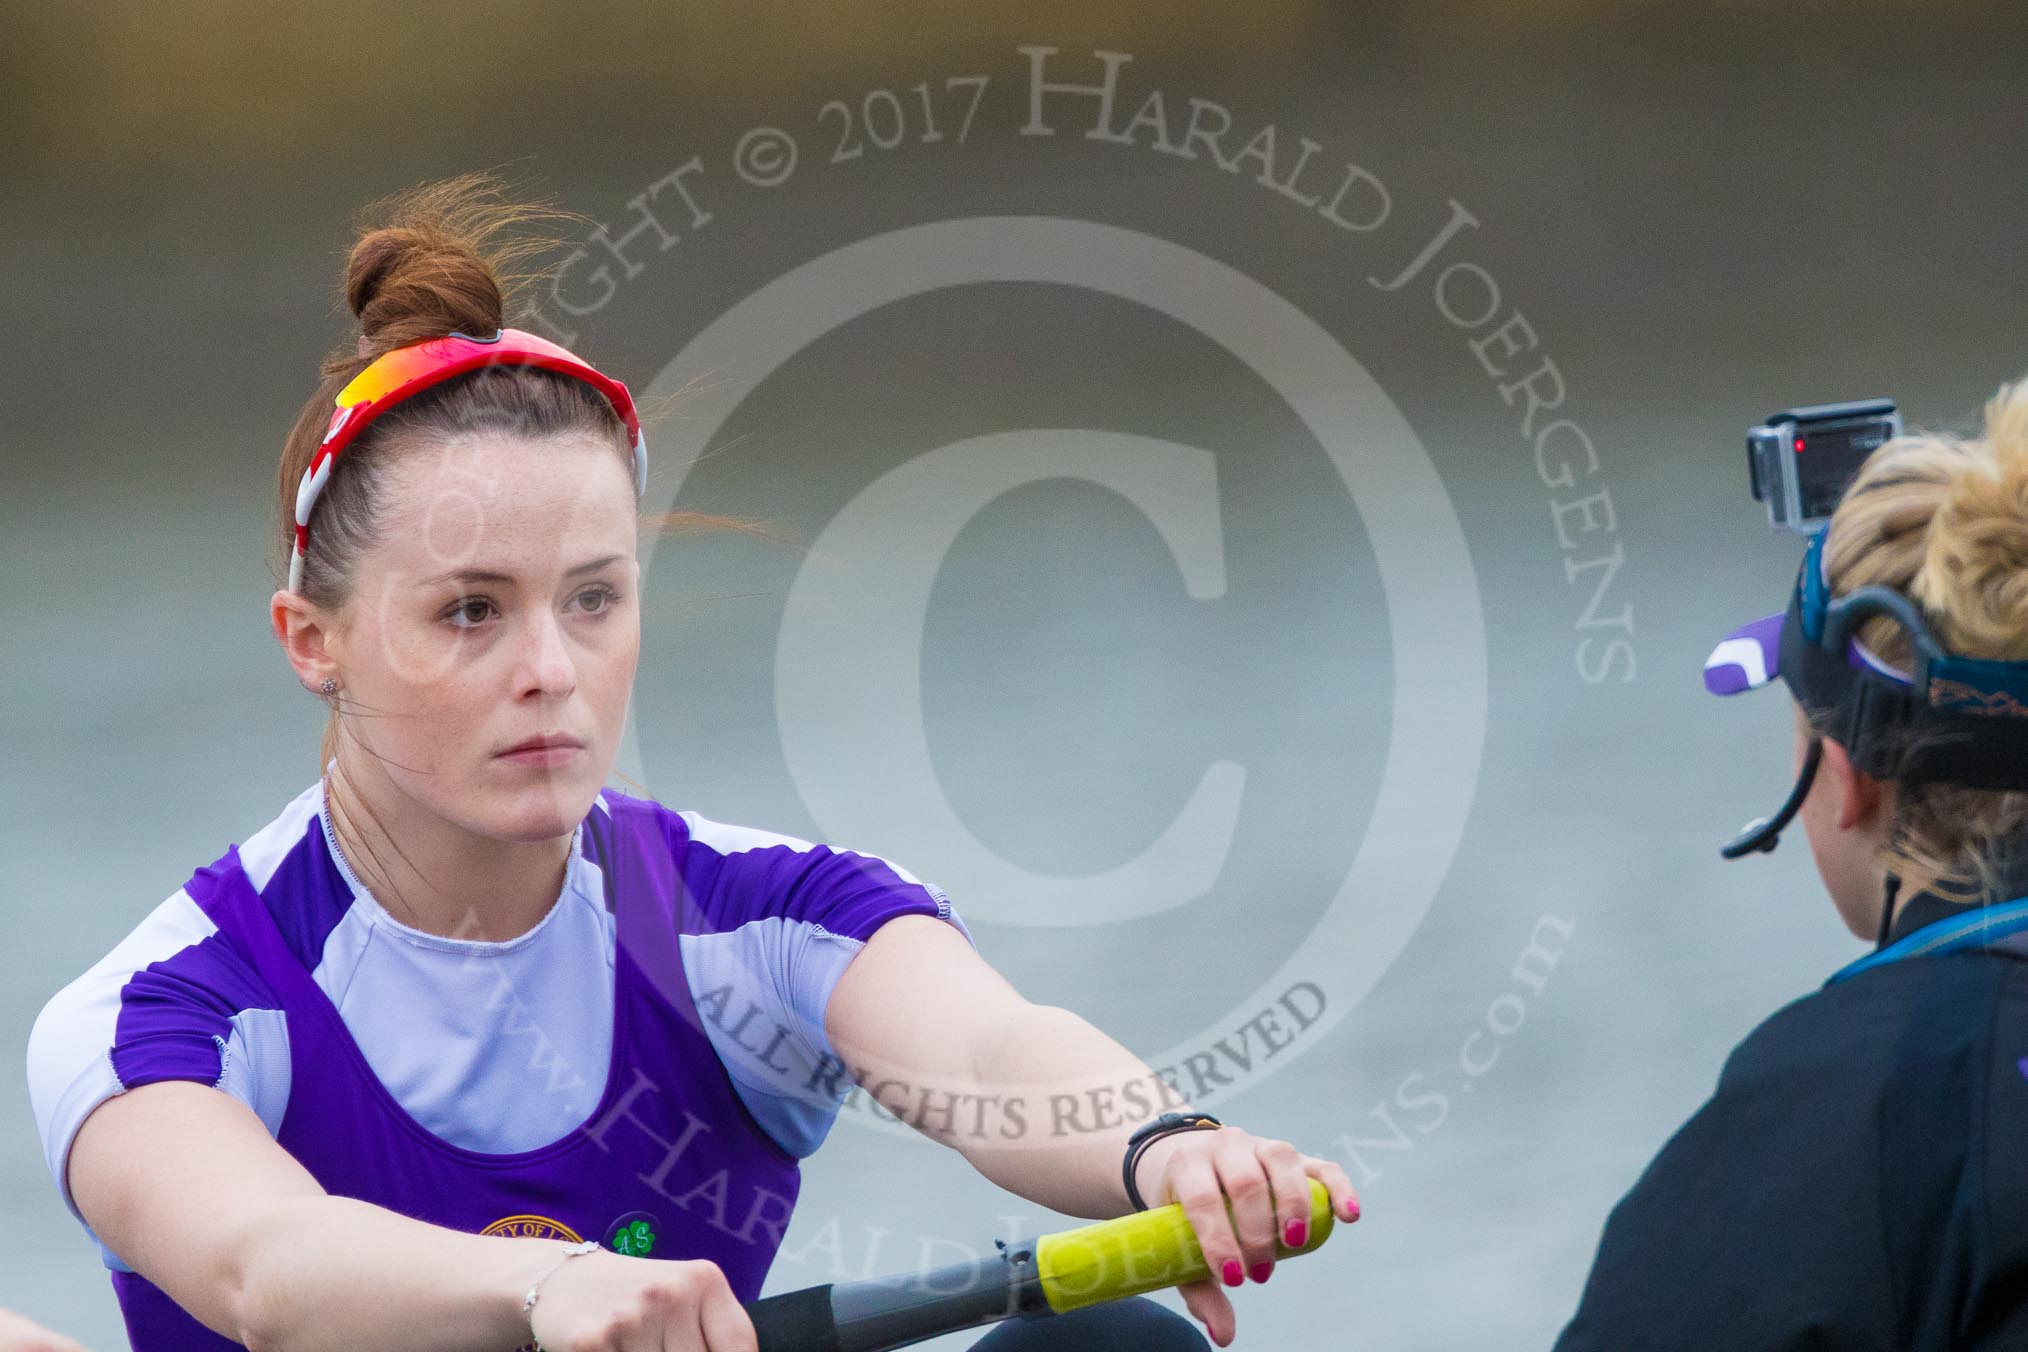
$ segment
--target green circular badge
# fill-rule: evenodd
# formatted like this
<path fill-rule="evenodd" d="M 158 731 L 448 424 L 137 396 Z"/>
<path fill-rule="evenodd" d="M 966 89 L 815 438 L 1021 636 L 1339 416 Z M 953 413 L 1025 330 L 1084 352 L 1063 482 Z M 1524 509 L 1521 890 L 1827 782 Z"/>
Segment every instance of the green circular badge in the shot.
<path fill-rule="evenodd" d="M 610 1225 L 604 1246 L 613 1252 L 628 1256 L 646 1257 L 651 1255 L 659 1239 L 659 1226 L 655 1216 L 642 1210 L 624 1214 Z"/>

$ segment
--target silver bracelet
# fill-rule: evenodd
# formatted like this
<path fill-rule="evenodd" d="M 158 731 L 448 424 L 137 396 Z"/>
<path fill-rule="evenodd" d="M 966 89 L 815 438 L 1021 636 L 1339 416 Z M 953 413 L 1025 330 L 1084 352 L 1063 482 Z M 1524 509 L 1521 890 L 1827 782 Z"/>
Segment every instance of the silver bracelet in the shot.
<path fill-rule="evenodd" d="M 597 1240 L 586 1240 L 569 1247 L 558 1261 L 531 1285 L 524 1297 L 522 1313 L 529 1323 L 531 1336 L 533 1335 L 532 1316 L 537 1303 L 540 1285 L 551 1276 L 573 1257 L 599 1250 L 601 1246 Z"/>

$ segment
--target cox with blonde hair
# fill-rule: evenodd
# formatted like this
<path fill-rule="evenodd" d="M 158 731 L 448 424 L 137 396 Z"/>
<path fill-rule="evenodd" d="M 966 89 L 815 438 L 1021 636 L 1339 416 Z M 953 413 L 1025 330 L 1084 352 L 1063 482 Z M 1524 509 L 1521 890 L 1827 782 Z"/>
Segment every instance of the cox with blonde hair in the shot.
<path fill-rule="evenodd" d="M 1870 453 L 1807 549 L 1786 611 L 1735 630 L 1706 663 L 1706 687 L 1727 695 L 1782 679 L 1792 693 L 1796 786 L 1779 814 L 1749 827 L 1724 853 L 1768 849 L 1790 819 L 1801 819 L 1820 878 L 1845 926 L 1875 947 L 1766 1020 L 1730 1054 L 1713 1094 L 1664 1146 L 1609 1217 L 1579 1306 L 1556 1345 L 1560 1352 L 1618 1349 L 1950 1349 L 2028 1347 L 2028 1060 L 2028 379 L 2000 388 L 1975 434 L 1917 433 L 1895 436 Z"/>

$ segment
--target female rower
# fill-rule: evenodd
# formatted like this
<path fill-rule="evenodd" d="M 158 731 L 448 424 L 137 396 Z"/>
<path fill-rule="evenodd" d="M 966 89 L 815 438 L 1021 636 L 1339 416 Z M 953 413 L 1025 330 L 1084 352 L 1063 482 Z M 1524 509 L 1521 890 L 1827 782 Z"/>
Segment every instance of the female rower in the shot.
<path fill-rule="evenodd" d="M 503 231 L 531 218 L 478 175 L 403 193 L 351 250 L 343 287 L 361 331 L 325 366 L 282 451 L 276 524 L 287 581 L 271 598 L 271 623 L 297 679 L 331 704 L 320 775 L 268 822 L 191 875 L 118 946 L 49 1002 L 31 1035 L 29 1071 L 47 1162 L 65 1199 L 100 1245 L 137 1352 L 243 1347 L 495 1352 L 531 1341 L 560 1352 L 741 1352 L 756 1345 L 742 1302 L 756 1298 L 796 1200 L 800 1162 L 821 1143 L 854 1081 L 1033 1098 L 1029 1140 L 922 1115 L 913 1122 L 997 1184 L 1050 1209 L 1095 1219 L 1179 1201 L 1219 1279 L 1185 1287 L 1185 1304 L 1221 1346 L 1235 1333 L 1227 1286 L 1268 1280 L 1277 1241 L 1300 1243 L 1314 1177 L 1348 1221 L 1358 1205 L 1341 1167 L 1240 1127 L 1157 1112 L 1188 1107 L 1123 1047 L 1065 1008 L 1032 1004 L 982 959 L 942 891 L 878 856 L 715 821 L 608 787 L 641 649 L 637 542 L 646 448 L 628 391 L 557 345 L 505 324 Z M 1167 1307 L 1139 1298 L 987 1333 L 990 1349 L 1201 1346 L 1202 1335 Z M 1076 1139 L 1037 1140 L 1050 1088 L 1132 1081 L 1146 1111 Z M 1123 1174 L 1131 1132 L 1162 1125 Z"/>

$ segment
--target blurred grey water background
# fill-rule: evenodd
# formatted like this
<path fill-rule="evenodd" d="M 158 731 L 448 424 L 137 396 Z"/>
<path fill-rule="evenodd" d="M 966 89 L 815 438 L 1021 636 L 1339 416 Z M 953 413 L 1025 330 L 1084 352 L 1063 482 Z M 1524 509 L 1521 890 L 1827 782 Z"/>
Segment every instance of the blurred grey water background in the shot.
<path fill-rule="evenodd" d="M 714 319 L 798 265 L 887 230 L 965 216 L 1028 215 L 1100 222 L 1187 246 L 1254 279 L 1330 332 L 1408 420 L 1456 513 L 1483 609 L 1488 696 L 1483 757 L 1458 854 L 1400 957 L 1317 1046 L 1213 1110 L 1354 1166 L 1368 1216 L 1320 1252 L 1237 1294 L 1241 1347 L 1450 1348 L 1546 1345 L 1573 1305 L 1604 1215 L 1752 1025 L 1859 950 L 1823 903 L 1800 838 L 1772 857 L 1726 866 L 1715 845 L 1784 791 L 1790 746 L 1783 699 L 1707 700 L 1696 669 L 1726 627 L 1777 608 L 1800 551 L 1745 497 L 1741 430 L 1784 404 L 1892 393 L 1915 424 L 1962 425 L 1997 384 L 2024 371 L 2028 23 L 2010 6 L 1565 4 L 1028 7 L 1018 18 L 890 6 L 465 8 L 10 7 L 0 12 L 6 385 L 4 736 L 0 1029 L 18 1067 L 0 1083 L 0 1300 L 104 1349 L 123 1342 L 106 1278 L 42 1169 L 17 1060 L 34 1012 L 190 873 L 265 822 L 314 775 L 320 711 L 297 690 L 265 626 L 273 461 L 321 353 L 351 331 L 328 304 L 355 206 L 421 179 L 497 165 L 621 233 L 637 196 L 697 155 L 702 225 L 661 192 L 672 248 L 641 235 L 608 303 L 567 321 L 583 353 L 642 391 Z M 968 521 L 927 598 L 920 662 L 923 722 L 941 791 L 983 844 L 1022 869 L 1074 877 L 1116 866 L 1155 839 L 1213 760 L 1248 771 L 1232 852 L 1207 895 L 1140 921 L 1072 928 L 976 922 L 982 951 L 1027 992 L 1077 1009 L 1147 1056 L 1193 1034 L 1276 969 L 1327 909 L 1375 809 L 1393 691 L 1388 613 L 1368 524 L 1310 436 L 1252 370 L 1187 326 L 1091 291 L 1032 282 L 901 299 L 818 337 L 771 373 L 670 371 L 751 385 L 679 502 L 763 519 L 805 543 L 882 473 L 959 439 L 1040 427 L 1133 433 L 1215 453 L 1226 594 L 1193 601 L 1149 520 L 1117 494 L 1059 477 L 1017 487 Z M 791 772 L 774 706 L 778 628 L 802 554 L 741 536 L 663 540 L 650 573 L 633 767 L 662 801 L 735 822 L 824 837 Z M 1052 1220 L 970 1175 L 955 1154 L 845 1121 L 814 1161 L 770 1290 L 933 1261 Z M 1377 290 L 1445 222 L 1455 200 L 1477 219 L 1446 258 L 1479 263 L 1556 362 L 1600 468 L 1562 491 L 1539 478 L 1520 421 L 1427 285 Z M 1237 170 L 1088 137 L 1093 100 L 1050 95 L 1033 137 L 1026 46 L 1054 47 L 1048 79 L 1091 83 L 1121 51 L 1119 126 L 1159 87 L 1178 135 L 1195 96 L 1231 113 L 1230 153 L 1272 123 L 1279 174 L 1311 137 L 1319 188 L 1349 159 L 1386 184 L 1389 220 L 1352 234 Z M 759 124 L 791 131 L 802 152 L 786 182 L 757 188 L 731 167 L 740 135 Z M 867 140 L 867 93 L 893 90 L 908 131 L 892 151 Z M 1620 550 L 1597 616 L 1627 612 L 1632 632 L 1578 629 L 1602 570 L 1566 570 Z M 680 408 L 650 435 L 661 475 L 688 437 Z M 1584 670 L 1581 642 L 1623 636 L 1631 656 Z M 841 670 L 883 654 L 879 632 L 840 638 Z M 1545 916 L 1560 956 L 1514 973 Z M 881 570 L 847 557 L 845 585 L 880 595 Z M 860 844 L 920 866 L 906 831 Z M 965 143 L 955 128 L 975 74 L 988 78 Z M 564 300 L 586 309 L 599 290 L 584 264 Z M 945 139 L 922 142 L 920 82 Z M 831 162 L 850 125 L 865 153 Z"/>

